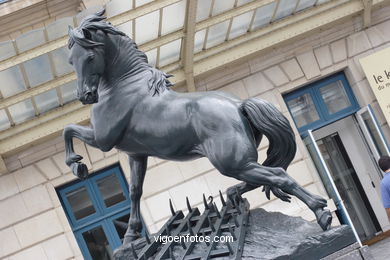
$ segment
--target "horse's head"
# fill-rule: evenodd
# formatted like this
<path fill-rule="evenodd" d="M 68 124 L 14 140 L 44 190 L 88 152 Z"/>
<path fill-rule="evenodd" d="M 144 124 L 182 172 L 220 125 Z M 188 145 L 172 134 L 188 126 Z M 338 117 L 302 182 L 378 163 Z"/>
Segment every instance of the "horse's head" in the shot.
<path fill-rule="evenodd" d="M 78 83 L 77 92 L 78 99 L 84 104 L 90 104 L 98 102 L 98 87 L 105 68 L 103 44 L 95 41 L 93 38 L 92 34 L 97 32 L 92 32 L 87 29 L 83 29 L 77 28 L 73 29 L 69 27 L 69 38 L 70 36 L 69 47 L 70 51 L 69 58 L 69 63 L 75 68 Z"/>

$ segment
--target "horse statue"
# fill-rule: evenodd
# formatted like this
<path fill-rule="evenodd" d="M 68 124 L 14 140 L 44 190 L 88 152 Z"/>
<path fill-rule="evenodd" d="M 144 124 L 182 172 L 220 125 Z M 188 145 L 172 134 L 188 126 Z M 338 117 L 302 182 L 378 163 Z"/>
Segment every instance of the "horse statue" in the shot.
<path fill-rule="evenodd" d="M 67 125 L 63 131 L 66 153 L 66 163 L 75 175 L 82 179 L 88 178 L 87 166 L 81 162 L 82 157 L 74 152 L 72 140 L 73 136 L 103 151 L 108 151 L 115 147 L 128 155 L 131 172 L 130 195 L 132 206 L 127 230 L 124 239 L 124 243 L 139 238 L 142 228 L 140 216 L 140 203 L 148 156 L 154 156 L 163 159 L 181 161 L 207 157 L 215 168 L 223 175 L 241 180 L 243 182 L 228 189 L 227 194 L 229 199 L 237 193 L 241 194 L 262 186 L 269 200 L 270 190 L 277 197 L 290 203 L 290 195 L 294 195 L 306 204 L 314 213 L 318 223 L 323 230 L 329 230 L 332 218 L 325 199 L 311 193 L 299 185 L 286 173 L 286 169 L 293 159 L 296 151 L 295 137 L 288 120 L 271 104 L 264 100 L 252 98 L 243 101 L 232 95 L 219 91 L 187 93 L 179 93 L 170 89 L 169 75 L 149 65 L 146 56 L 129 37 L 105 21 L 104 10 L 85 18 L 77 28 L 69 28 L 69 63 L 72 64 L 77 74 L 77 97 L 84 104 L 92 104 L 91 119 L 91 127 L 76 125 Z M 261 164 L 257 162 L 258 156 L 257 149 L 264 134 L 270 140 L 266 160 Z"/>

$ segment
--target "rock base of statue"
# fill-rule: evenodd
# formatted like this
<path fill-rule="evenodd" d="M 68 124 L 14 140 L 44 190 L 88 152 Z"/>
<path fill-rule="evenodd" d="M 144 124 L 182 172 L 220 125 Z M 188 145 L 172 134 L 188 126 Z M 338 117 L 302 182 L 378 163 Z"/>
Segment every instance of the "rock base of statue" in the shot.
<path fill-rule="evenodd" d="M 352 255 L 356 259 L 371 259 L 368 247 L 360 248 L 356 242 L 356 240 L 350 227 L 346 225 L 336 226 L 325 232 L 315 223 L 308 222 L 300 217 L 291 217 L 278 212 L 269 212 L 259 208 L 250 211 L 249 222 L 246 231 L 242 255 L 242 259 L 310 259 L 351 259 Z M 114 256 L 116 260 L 133 259 L 137 259 L 137 255 L 142 249 L 146 243 L 144 237 L 128 245 L 124 245 L 115 251 Z M 231 259 L 225 255 L 224 257 L 214 257 L 211 259 Z M 180 246 L 172 248 L 173 255 Z M 153 238 L 153 234 L 149 237 Z"/>
<path fill-rule="evenodd" d="M 268 212 L 262 209 L 253 209 L 249 219 L 249 225 L 246 234 L 242 259 L 320 259 L 328 256 L 333 255 L 330 259 L 335 259 L 350 254 L 353 250 L 355 255 L 359 255 L 360 258 L 344 258 L 347 259 L 369 259 L 370 254 L 367 246 L 363 251 L 356 248 L 356 241 L 352 229 L 346 225 L 336 226 L 325 232 L 315 223 L 308 222 L 300 217 L 291 217 L 278 212 Z"/>

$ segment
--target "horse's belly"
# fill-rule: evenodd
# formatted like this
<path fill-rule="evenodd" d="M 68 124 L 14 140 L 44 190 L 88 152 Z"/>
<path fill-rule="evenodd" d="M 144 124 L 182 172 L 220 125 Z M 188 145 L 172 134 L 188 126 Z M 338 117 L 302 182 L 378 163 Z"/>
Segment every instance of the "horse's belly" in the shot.
<path fill-rule="evenodd" d="M 173 138 L 169 138 L 169 135 L 163 138 L 161 137 L 150 136 L 143 138 L 126 138 L 122 139 L 120 143 L 116 147 L 116 148 L 129 154 L 141 154 L 158 157 L 162 159 L 171 160 L 176 160 L 181 161 L 194 159 L 202 157 L 203 155 L 199 148 L 195 143 L 190 140 L 180 140 L 180 137 Z"/>

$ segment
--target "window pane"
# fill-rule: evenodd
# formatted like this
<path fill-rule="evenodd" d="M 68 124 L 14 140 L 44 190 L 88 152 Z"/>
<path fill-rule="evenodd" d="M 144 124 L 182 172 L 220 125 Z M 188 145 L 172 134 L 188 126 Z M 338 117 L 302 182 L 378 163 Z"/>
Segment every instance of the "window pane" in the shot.
<path fill-rule="evenodd" d="M 159 19 L 159 11 L 155 11 L 153 12 L 148 14 L 137 18 L 135 20 L 135 40 L 138 45 L 157 38 L 158 37 Z"/>
<path fill-rule="evenodd" d="M 56 75 L 57 76 L 61 76 L 65 74 L 67 74 L 73 71 L 73 68 L 68 62 L 69 51 L 67 47 L 62 47 L 64 48 L 60 48 L 51 52 L 52 58 L 54 64 Z"/>
<path fill-rule="evenodd" d="M 249 27 L 249 24 L 253 15 L 253 11 L 251 11 L 235 17 L 234 16 L 233 20 L 229 37 L 229 39 L 232 39 L 242 35 L 246 33 Z"/>
<path fill-rule="evenodd" d="M 125 200 L 126 200 L 125 196 L 124 195 L 123 190 L 116 175 L 114 173 L 110 175 L 98 180 L 96 183 L 103 198 L 106 207 L 109 207 Z"/>
<path fill-rule="evenodd" d="M 0 109 L 0 131 L 8 128 L 11 126 L 6 113 L 3 108 L 1 111 Z"/>
<path fill-rule="evenodd" d="M 88 248 L 89 252 L 93 259 L 106 260 L 113 259 L 113 253 L 106 236 L 101 226 L 99 226 L 87 231 L 82 233 L 82 235 Z"/>
<path fill-rule="evenodd" d="M 41 28 L 39 29 L 33 30 L 23 34 L 17 37 L 15 41 L 18 48 L 19 52 L 23 52 L 32 49 L 45 43 L 46 42 L 44 34 L 44 30 L 45 29 Z"/>
<path fill-rule="evenodd" d="M 162 35 L 163 35 L 179 30 L 183 28 L 186 9 L 186 2 L 184 1 L 180 1 L 180 2 L 170 5 L 164 8 L 163 7 L 162 31 Z"/>
<path fill-rule="evenodd" d="M 126 1 L 120 0 L 111 0 L 113 1 L 109 1 L 106 5 L 106 13 L 107 17 L 112 17 L 118 15 L 131 9 L 132 9 L 133 5 L 133 1 L 124 0 Z"/>
<path fill-rule="evenodd" d="M 96 211 L 93 205 L 87 190 L 86 187 L 81 187 L 77 189 L 67 193 L 66 195 L 69 202 L 76 220 L 83 218 L 95 213 Z"/>
<path fill-rule="evenodd" d="M 19 66 L 14 66 L 2 71 L 0 71 L 0 90 L 3 96 L 4 97 L 8 97 L 16 94 L 25 90 L 26 90 L 25 83 L 20 69 Z"/>
<path fill-rule="evenodd" d="M 35 95 L 35 100 L 40 113 L 43 113 L 48 111 L 54 108 L 59 106 L 59 103 L 56 90 L 54 89 L 43 93 L 36 96 Z"/>
<path fill-rule="evenodd" d="M 63 36 L 68 35 L 68 27 L 70 24 L 73 28 L 73 17 L 65 17 L 60 19 L 59 19 L 50 24 L 46 26 L 46 30 L 48 35 L 48 40 L 51 41 L 59 38 Z"/>
<path fill-rule="evenodd" d="M 179 60 L 180 58 L 181 43 L 181 39 L 178 39 L 178 40 L 171 42 L 160 47 L 160 56 L 159 67 L 161 67 Z"/>
<path fill-rule="evenodd" d="M 272 17 L 276 6 L 276 2 L 271 2 L 273 3 L 268 4 L 257 9 L 253 23 L 252 29 L 256 29 L 270 23 Z"/>
<path fill-rule="evenodd" d="M 299 128 L 313 122 L 318 120 L 319 118 L 316 108 L 310 95 L 310 94 L 307 93 L 303 95 L 291 100 L 287 102 L 287 104 L 295 121 L 298 128 Z"/>
<path fill-rule="evenodd" d="M 3 60 L 4 60 L 17 54 L 16 53 L 16 52 L 13 45 L 12 41 L 8 41 L 6 42 L 1 42 L 0 45 L 0 61 Z"/>
<path fill-rule="evenodd" d="M 351 104 L 343 86 L 341 81 L 340 80 L 324 87 L 320 88 L 320 92 L 321 96 L 327 107 L 328 111 L 329 114 L 333 114 L 346 108 L 350 106 L 351 106 Z"/>
<path fill-rule="evenodd" d="M 274 19 L 277 20 L 285 17 L 292 14 L 296 6 L 297 0 L 280 0 L 279 6 Z"/>
<path fill-rule="evenodd" d="M 77 88 L 76 81 L 72 81 L 70 82 L 65 84 L 61 86 L 61 92 L 63 100 L 63 101 L 65 104 L 75 100 L 77 97 Z"/>
<path fill-rule="evenodd" d="M 229 21 L 225 21 L 218 24 L 213 25 L 209 27 L 209 30 L 207 42 L 207 48 L 209 48 L 221 43 L 225 41 L 226 34 L 229 26 Z"/>
<path fill-rule="evenodd" d="M 206 29 L 199 31 L 195 33 L 194 46 L 194 53 L 198 53 L 198 52 L 202 51 L 203 46 L 204 42 L 205 35 Z"/>
<path fill-rule="evenodd" d="M 26 73 L 30 83 L 31 87 L 33 87 L 46 82 L 53 79 L 53 75 L 52 73 L 50 64 L 49 59 L 47 54 L 43 54 L 45 55 L 42 55 L 27 61 L 22 64 L 24 64 Z"/>
<path fill-rule="evenodd" d="M 123 242 L 123 238 L 126 232 L 128 225 L 128 221 L 130 216 L 131 215 L 127 214 L 125 215 L 113 220 L 113 223 L 118 234 L 118 235 L 122 242 Z"/>
<path fill-rule="evenodd" d="M 14 122 L 17 124 L 32 118 L 35 116 L 35 111 L 31 101 L 31 99 L 28 99 L 13 105 L 9 107 L 9 111 Z"/>
<path fill-rule="evenodd" d="M 209 15 L 211 4 L 212 1 L 208 0 L 198 0 L 197 2 L 196 21 L 199 22 L 199 21 L 207 19 L 209 16 Z"/>
<path fill-rule="evenodd" d="M 235 0 L 215 0 L 213 8 L 212 13 L 213 16 L 227 11 L 230 9 L 231 9 L 235 6 L 234 5 Z"/>

